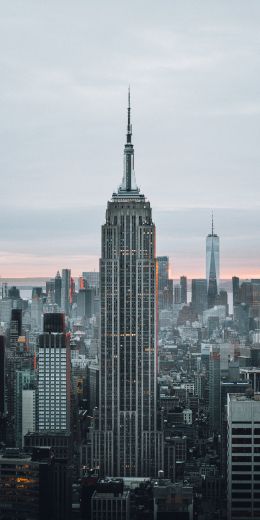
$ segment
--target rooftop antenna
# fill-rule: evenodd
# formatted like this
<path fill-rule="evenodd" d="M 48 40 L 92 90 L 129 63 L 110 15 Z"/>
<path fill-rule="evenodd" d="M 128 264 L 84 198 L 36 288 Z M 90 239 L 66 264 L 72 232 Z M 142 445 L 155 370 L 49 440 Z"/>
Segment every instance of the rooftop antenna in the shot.
<path fill-rule="evenodd" d="M 128 113 L 127 130 L 127 143 L 131 143 L 132 132 L 131 117 L 131 101 L 130 90 L 130 86 L 129 84 L 128 91 Z"/>

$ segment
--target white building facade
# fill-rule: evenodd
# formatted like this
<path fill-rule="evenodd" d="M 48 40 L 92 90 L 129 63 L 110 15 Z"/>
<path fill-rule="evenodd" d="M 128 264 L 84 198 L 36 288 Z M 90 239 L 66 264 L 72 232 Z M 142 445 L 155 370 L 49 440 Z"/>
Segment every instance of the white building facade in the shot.
<path fill-rule="evenodd" d="M 42 333 L 39 338 L 38 400 L 38 431 L 63 432 L 70 432 L 70 359 L 69 342 L 66 333 Z"/>

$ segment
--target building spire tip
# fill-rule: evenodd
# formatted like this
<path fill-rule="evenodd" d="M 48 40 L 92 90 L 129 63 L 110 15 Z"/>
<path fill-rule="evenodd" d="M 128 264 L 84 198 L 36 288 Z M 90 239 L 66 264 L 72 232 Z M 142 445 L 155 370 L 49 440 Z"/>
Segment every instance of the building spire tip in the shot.
<path fill-rule="evenodd" d="M 127 123 L 127 142 L 130 143 L 131 143 L 132 128 L 131 121 L 131 106 L 130 89 L 130 85 L 129 83 L 128 92 L 128 106 L 127 110 L 128 114 Z"/>
<path fill-rule="evenodd" d="M 129 83 L 128 90 L 128 109 L 132 108 L 131 107 L 130 98 L 130 85 Z"/>

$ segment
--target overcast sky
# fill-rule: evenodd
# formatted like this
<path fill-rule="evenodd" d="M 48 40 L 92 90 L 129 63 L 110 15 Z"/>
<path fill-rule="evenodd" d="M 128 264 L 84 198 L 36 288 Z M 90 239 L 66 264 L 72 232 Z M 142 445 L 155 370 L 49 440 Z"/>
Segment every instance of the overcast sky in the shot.
<path fill-rule="evenodd" d="M 122 0 L 0 0 L 0 163 L 1 179 L 0 272 L 1 276 L 53 275 L 58 268 L 71 267 L 74 275 L 97 267 L 100 248 L 100 227 L 104 220 L 106 203 L 121 181 L 126 123 L 127 87 L 131 83 L 133 136 L 137 182 L 152 204 L 154 220 L 157 226 L 157 254 L 171 256 L 172 275 L 204 276 L 205 260 L 205 237 L 210 229 L 211 210 L 214 209 L 216 231 L 221 239 L 221 274 L 223 278 L 236 274 L 247 277 L 260 275 L 260 30 L 260 0 L 133 0 L 126 2 Z"/>

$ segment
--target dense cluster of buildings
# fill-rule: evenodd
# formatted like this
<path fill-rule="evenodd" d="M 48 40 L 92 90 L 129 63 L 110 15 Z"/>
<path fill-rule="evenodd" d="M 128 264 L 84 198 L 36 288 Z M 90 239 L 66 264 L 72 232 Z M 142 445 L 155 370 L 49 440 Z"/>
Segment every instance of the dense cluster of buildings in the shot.
<path fill-rule="evenodd" d="M 212 228 L 206 239 L 206 279 L 188 279 L 182 275 L 178 283 L 169 278 L 169 257 L 156 257 L 155 228 L 150 204 L 136 185 L 129 100 L 124 175 L 121 185 L 108 203 L 102 233 L 100 272 L 85 272 L 74 280 L 69 269 L 64 269 L 43 286 L 33 287 L 29 298 L 23 298 L 18 287 L 10 287 L 3 282 L 0 309 L 0 520 L 74 519 L 109 520 L 162 519 L 207 520 L 260 519 L 260 279 L 245 281 L 233 276 L 232 284 L 222 286 L 219 265 L 219 238 L 215 231 L 212 217 Z"/>

